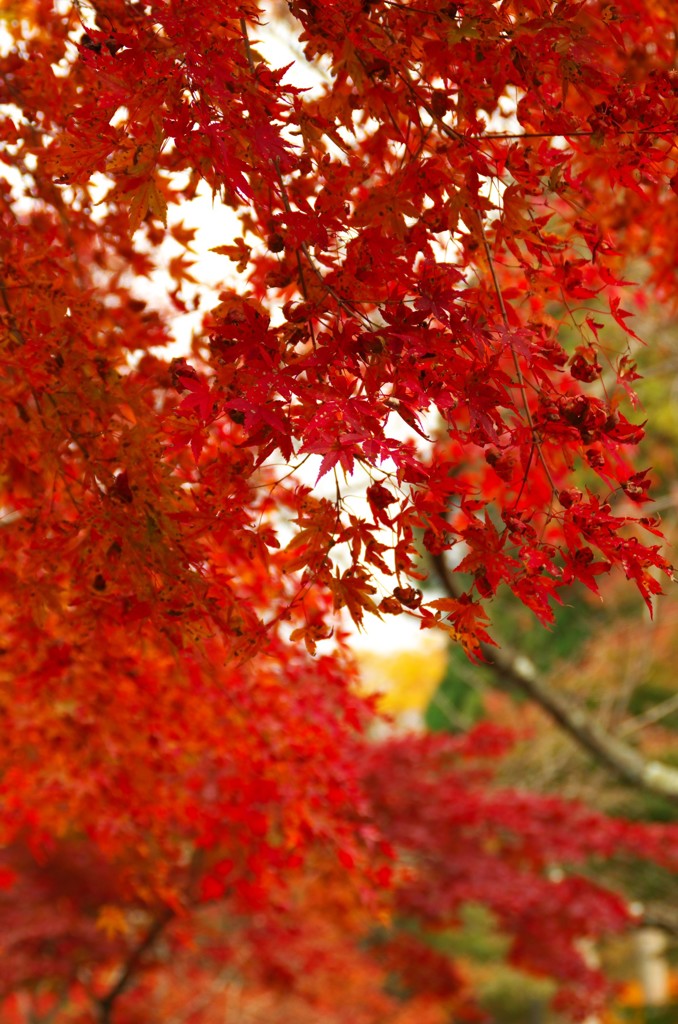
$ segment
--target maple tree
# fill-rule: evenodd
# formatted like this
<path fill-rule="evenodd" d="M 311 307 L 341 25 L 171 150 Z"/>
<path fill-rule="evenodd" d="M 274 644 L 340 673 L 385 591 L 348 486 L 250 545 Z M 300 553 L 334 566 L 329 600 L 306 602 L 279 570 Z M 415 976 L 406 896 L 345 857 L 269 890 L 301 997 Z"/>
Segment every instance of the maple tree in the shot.
<path fill-rule="evenodd" d="M 546 877 L 555 860 L 603 856 L 616 844 L 660 862 L 673 835 L 590 816 L 580 845 L 565 842 L 584 811 L 493 791 L 482 771 L 471 789 L 450 747 L 404 742 L 418 806 L 396 781 L 401 748 L 364 738 L 374 709 L 357 692 L 342 617 L 413 615 L 425 629 L 440 629 L 525 691 L 626 780 L 677 797 L 675 775 L 600 732 L 505 649 L 494 651 L 488 613 L 498 588 L 508 589 L 548 625 L 560 592 L 578 582 L 597 593 L 600 575 L 621 569 L 650 606 L 669 570 L 657 519 L 645 514 L 650 474 L 632 460 L 644 428 L 634 407 L 635 345 L 630 306 L 673 301 L 678 193 L 674 139 L 678 117 L 673 0 L 398 2 L 292 0 L 284 17 L 323 83 L 310 91 L 259 51 L 258 35 L 271 12 L 250 1 L 14 0 L 2 10 L 0 236 L 1 437 L 0 698 L 5 737 L 0 763 L 3 910 L 10 925 L 3 982 L 9 1015 L 134 1020 L 170 955 L 177 959 L 176 987 L 155 999 L 187 998 L 204 969 L 190 950 L 193 926 L 209 949 L 215 979 L 238 939 L 258 950 L 261 986 L 300 983 L 316 936 L 354 969 L 356 1000 L 395 971 L 424 1002 L 403 1009 L 403 1020 L 475 1012 L 463 982 L 428 937 L 396 929 L 372 964 L 356 946 L 369 916 L 409 914 L 424 932 L 453 926 L 460 899 L 484 901 L 514 936 L 516 959 L 565 983 L 575 1013 L 595 1003 L 600 981 L 583 968 L 577 940 L 629 922 L 624 902 L 581 877 L 561 887 Z M 239 220 L 241 234 L 216 248 L 227 269 L 219 294 L 197 288 L 195 237 L 184 212 L 205 189 Z M 346 935 L 322 914 L 313 871 L 334 878 L 354 916 Z M 204 316 L 184 356 L 167 356 L 174 321 L 195 300 Z M 482 875 L 451 891 L 443 869 L 464 872 L 469 857 Z M 280 941 L 290 932 L 290 963 L 266 950 L 266 929 Z M 534 918 L 534 903 L 552 907 L 557 935 Z M 156 303 L 142 287 L 161 270 L 166 294 Z M 419 584 L 437 568 L 445 593 L 423 593 Z M 416 862 L 410 879 L 393 862 L 402 849 Z M 424 812 L 429 801 L 445 828 L 435 833 Z M 642 288 L 627 281 L 631 264 L 644 267 Z M 611 324 L 629 339 L 622 351 L 611 341 Z M 523 903 L 512 898 L 517 877 L 526 885 Z M 390 1011 L 379 1001 L 364 1019 Z"/>

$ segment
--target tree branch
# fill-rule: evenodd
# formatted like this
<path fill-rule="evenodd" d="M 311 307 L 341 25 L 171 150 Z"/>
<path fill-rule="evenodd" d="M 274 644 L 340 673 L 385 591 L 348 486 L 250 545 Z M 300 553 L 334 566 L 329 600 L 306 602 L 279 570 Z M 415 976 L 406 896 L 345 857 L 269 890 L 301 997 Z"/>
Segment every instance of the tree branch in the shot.
<path fill-rule="evenodd" d="M 678 915 L 669 907 L 659 904 L 653 903 L 644 908 L 639 919 L 639 923 L 646 927 L 657 928 L 674 937 L 678 936 Z"/>
<path fill-rule="evenodd" d="M 654 760 L 648 761 L 626 742 L 610 734 L 593 719 L 585 709 L 575 703 L 570 696 L 552 688 L 526 656 L 507 647 L 495 648 L 482 642 L 479 649 L 488 666 L 501 682 L 522 693 L 537 704 L 584 750 L 625 783 L 648 793 L 661 796 L 674 803 L 678 803 L 678 770 Z M 460 593 L 442 556 L 431 556 L 441 583 L 449 596 L 458 598 Z"/>
<path fill-rule="evenodd" d="M 172 910 L 167 909 L 157 917 L 139 943 L 132 951 L 122 969 L 118 979 L 105 996 L 97 1000 L 98 1017 L 100 1024 L 111 1024 L 113 1007 L 116 1001 L 129 985 L 145 954 L 152 946 L 173 916 Z"/>

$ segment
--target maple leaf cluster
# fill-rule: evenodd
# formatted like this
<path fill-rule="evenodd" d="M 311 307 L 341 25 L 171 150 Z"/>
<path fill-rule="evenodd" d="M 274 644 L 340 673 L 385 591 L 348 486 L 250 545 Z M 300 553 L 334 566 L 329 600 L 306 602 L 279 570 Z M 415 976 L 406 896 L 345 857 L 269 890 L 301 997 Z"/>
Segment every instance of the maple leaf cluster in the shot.
<path fill-rule="evenodd" d="M 673 0 L 392 2 L 290 0 L 285 25 L 324 80 L 310 91 L 258 51 L 269 12 L 251 0 L 95 0 L 14 0 L 0 21 L 0 345 L 0 708 L 6 737 L 0 758 L 3 905 L 13 921 L 3 993 L 45 994 L 95 1006 L 103 1024 L 142 966 L 162 964 L 163 941 L 189 946 L 180 921 L 212 902 L 227 905 L 227 920 L 250 919 L 249 943 L 263 951 L 262 922 L 290 912 L 292 879 L 308 894 L 315 862 L 363 895 L 388 885 L 393 847 L 471 859 L 489 876 L 450 887 L 437 862 L 422 896 L 413 880 L 395 900 L 428 923 L 441 887 L 451 919 L 462 897 L 484 900 L 516 937 L 515 957 L 533 970 L 565 971 L 585 993 L 593 989 L 574 952 L 574 938 L 626 921 L 621 901 L 576 881 L 558 891 L 543 879 L 515 905 L 487 889 L 490 874 L 513 886 L 508 846 L 483 862 L 483 829 L 467 841 L 449 786 L 419 799 L 445 805 L 438 834 L 390 789 L 398 767 L 363 739 L 373 709 L 357 695 L 338 615 L 413 615 L 424 628 L 443 628 L 475 658 L 491 639 L 487 611 L 498 588 L 506 587 L 548 624 L 560 590 L 620 568 L 650 604 L 669 568 L 657 542 L 658 522 L 642 514 L 650 477 L 630 459 L 644 429 L 628 406 L 636 373 L 630 300 L 674 299 L 678 206 L 673 140 L 678 122 Z M 173 322 L 193 302 L 196 233 L 181 216 L 205 190 L 239 219 L 240 235 L 215 249 L 232 270 L 216 295 L 201 294 L 203 321 L 182 357 L 167 357 Z M 429 996 L 435 974 L 448 979 L 444 994 L 470 1008 L 462 982 L 421 942 L 411 985 Z M 420 590 L 428 556 L 448 558 L 461 583 L 459 596 L 428 599 Z M 490 826 L 501 799 L 473 793 L 466 813 Z M 533 907 L 554 897 L 563 931 L 546 936 Z M 299 978 L 310 953 L 306 934 L 280 978 Z M 647 282 L 634 296 L 625 275 L 631 261 L 645 265 Z M 392 963 L 405 970 L 409 947 L 403 935 L 388 945 Z M 165 272 L 164 301 L 154 304 L 143 285 Z M 547 811 L 522 804 L 521 829 Z M 354 503 L 351 486 L 365 480 L 366 501 Z M 35 907 L 23 933 L 17 906 Z M 384 757 L 376 794 L 372 757 Z M 45 893 L 54 894 L 59 913 L 46 913 Z M 556 821 L 553 843 L 568 839 Z"/>

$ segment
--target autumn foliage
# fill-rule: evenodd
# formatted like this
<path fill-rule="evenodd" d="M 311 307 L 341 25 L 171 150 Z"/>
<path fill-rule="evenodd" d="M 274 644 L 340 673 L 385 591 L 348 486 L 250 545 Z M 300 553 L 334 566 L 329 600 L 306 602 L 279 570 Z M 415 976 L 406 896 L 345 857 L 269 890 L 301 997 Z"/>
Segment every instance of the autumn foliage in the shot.
<path fill-rule="evenodd" d="M 600 575 L 621 569 L 650 606 L 668 572 L 657 521 L 646 512 L 650 472 L 633 461 L 645 417 L 635 405 L 633 308 L 674 301 L 678 210 L 675 135 L 678 124 L 674 0 L 463 1 L 294 0 L 281 12 L 243 0 L 11 0 L 0 13 L 0 344 L 0 649 L 0 842 L 0 988 L 7 1020 L 208 1021 L 261 1012 L 267 1020 L 439 1022 L 478 1014 L 464 974 L 433 939 L 453 927 L 466 900 L 486 905 L 511 939 L 513 961 L 558 981 L 560 1005 L 582 1015 L 604 999 L 604 980 L 582 960 L 580 941 L 629 924 L 627 903 L 578 872 L 579 865 L 621 850 L 674 867 L 674 833 L 606 819 L 577 805 L 493 789 L 491 764 L 512 741 L 489 726 L 462 739 L 368 740 L 374 708 L 358 694 L 344 624 L 405 613 L 449 634 L 475 660 L 492 637 L 489 616 L 497 589 L 509 590 L 547 625 L 560 594 L 577 581 L 596 593 Z M 234 213 L 241 233 L 217 247 L 225 279 L 216 295 L 196 280 L 196 231 L 183 221 L 193 201 L 205 193 Z M 293 63 L 320 71 L 314 89 L 265 54 L 272 33 L 293 44 Z M 166 355 L 175 320 L 195 306 L 204 316 L 182 356 Z M 429 556 L 445 558 L 460 586 L 456 597 L 425 590 Z"/>

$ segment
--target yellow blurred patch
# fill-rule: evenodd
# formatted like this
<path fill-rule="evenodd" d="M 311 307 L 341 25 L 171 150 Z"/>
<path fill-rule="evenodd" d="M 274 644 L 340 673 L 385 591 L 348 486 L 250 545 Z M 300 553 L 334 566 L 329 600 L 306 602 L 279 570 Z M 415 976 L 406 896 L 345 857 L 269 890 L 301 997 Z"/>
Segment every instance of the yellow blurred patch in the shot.
<path fill-rule="evenodd" d="M 426 709 L 444 676 L 447 660 L 445 640 L 437 634 L 423 635 L 416 649 L 408 649 L 387 654 L 382 654 L 370 651 L 362 652 L 358 655 L 362 685 L 366 693 L 379 696 L 378 706 L 381 711 L 395 715 L 409 711 L 422 711 Z"/>

